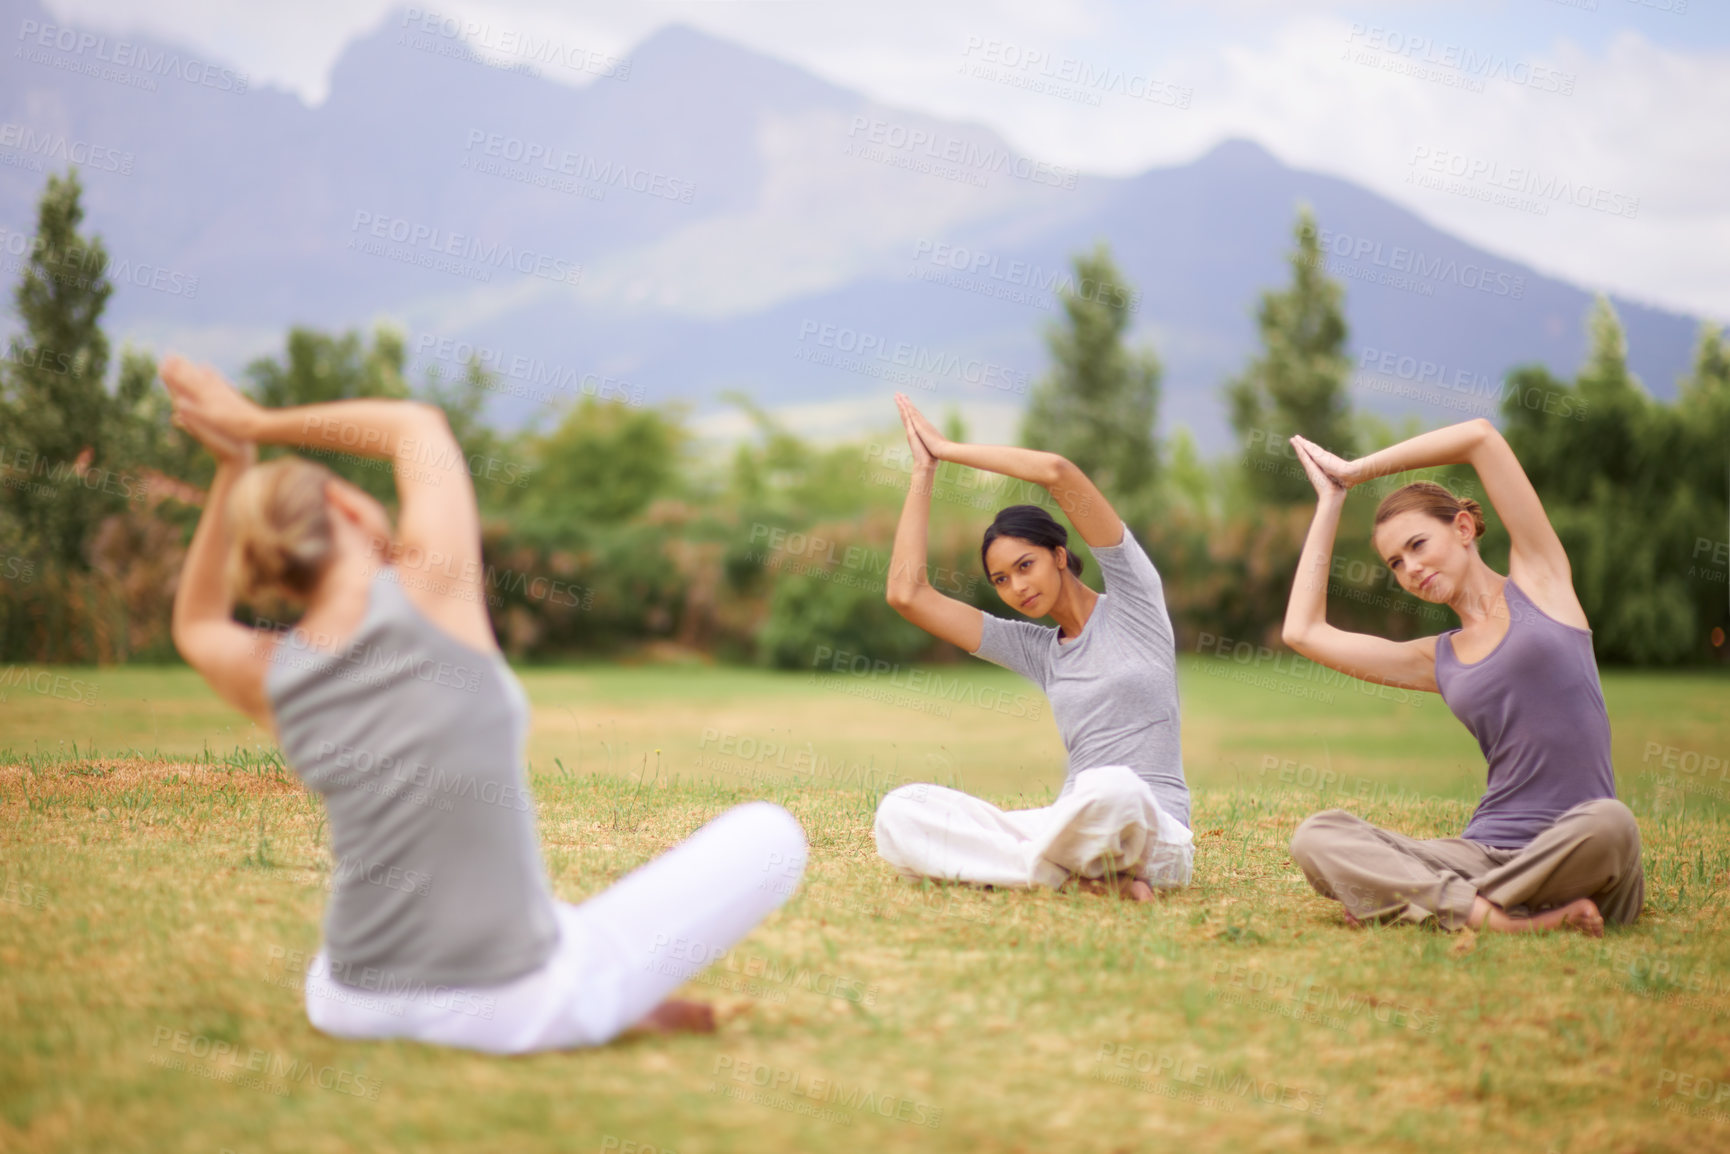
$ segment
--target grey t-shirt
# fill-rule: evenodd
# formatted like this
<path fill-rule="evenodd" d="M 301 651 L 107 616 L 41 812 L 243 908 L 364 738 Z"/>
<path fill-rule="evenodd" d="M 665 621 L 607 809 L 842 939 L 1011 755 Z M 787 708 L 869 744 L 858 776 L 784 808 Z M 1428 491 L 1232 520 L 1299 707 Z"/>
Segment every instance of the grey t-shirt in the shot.
<path fill-rule="evenodd" d="M 1189 826 L 1189 794 L 1182 767 L 1175 643 L 1159 573 L 1126 525 L 1119 545 L 1092 549 L 1106 585 L 1079 637 L 1060 643 L 1057 628 L 984 614 L 981 644 L 973 654 L 1018 672 L 1038 685 L 1047 695 L 1069 759 L 1063 793 L 1072 789 L 1076 773 L 1099 766 L 1126 765 L 1150 785 L 1162 808 Z"/>
<path fill-rule="evenodd" d="M 551 956 L 558 939 L 552 896 L 541 860 L 522 761 L 529 717 L 525 694 L 502 657 L 470 648 L 441 630 L 410 601 L 387 566 L 372 579 L 366 617 L 339 654 L 312 648 L 297 630 L 277 642 L 265 684 L 287 763 L 326 803 L 336 867 L 325 922 L 325 943 L 336 982 L 387 994 L 413 993 L 419 985 L 482 986 L 501 984 L 537 968 Z"/>

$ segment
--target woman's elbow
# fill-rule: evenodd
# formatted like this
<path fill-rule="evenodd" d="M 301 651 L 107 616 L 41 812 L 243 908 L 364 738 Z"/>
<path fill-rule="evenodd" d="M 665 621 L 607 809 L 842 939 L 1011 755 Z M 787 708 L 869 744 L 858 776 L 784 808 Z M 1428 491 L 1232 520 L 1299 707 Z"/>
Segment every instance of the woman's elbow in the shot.
<path fill-rule="evenodd" d="M 1301 654 L 1305 653 L 1305 648 L 1307 637 L 1307 630 L 1296 623 L 1288 622 L 1282 626 L 1281 641 L 1289 648 Z"/>

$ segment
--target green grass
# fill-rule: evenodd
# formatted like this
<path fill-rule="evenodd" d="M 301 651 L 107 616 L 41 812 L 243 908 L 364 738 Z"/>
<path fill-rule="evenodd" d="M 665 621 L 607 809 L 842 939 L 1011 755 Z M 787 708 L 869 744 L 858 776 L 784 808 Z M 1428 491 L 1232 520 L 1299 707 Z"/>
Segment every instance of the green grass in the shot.
<path fill-rule="evenodd" d="M 716 1038 L 631 1039 L 602 1050 L 499 1059 L 403 1043 L 340 1043 L 306 1024 L 293 957 L 316 950 L 329 861 L 323 811 L 283 766 L 267 736 L 229 712 L 184 669 L 59 670 L 93 688 L 94 706 L 13 679 L 0 709 L 0 1150 L 381 1151 L 833 1150 L 1706 1150 L 1730 1147 L 1730 959 L 1722 897 L 1730 876 L 1729 782 L 1705 758 L 1730 759 L 1723 677 L 1606 673 L 1620 791 L 1641 818 L 1649 892 L 1641 921 L 1598 942 L 1569 936 L 1516 940 L 1390 928 L 1355 933 L 1301 881 L 1285 847 L 1304 814 L 1334 804 L 1423 837 L 1458 833 L 1483 782 L 1478 748 L 1433 696 L 1416 706 L 1335 687 L 1332 702 L 1279 672 L 1258 685 L 1228 679 L 1247 667 L 1197 660 L 1184 665 L 1184 738 L 1198 840 L 1196 885 L 1145 908 L 1079 895 L 907 885 L 876 859 L 869 831 L 876 796 L 898 780 L 952 780 L 1007 804 L 1042 804 L 1061 780 L 1061 749 L 1043 702 L 1013 676 L 974 665 L 943 669 L 962 689 L 698 668 L 568 668 L 523 673 L 536 712 L 530 753 L 545 859 L 562 898 L 592 894 L 734 803 L 765 796 L 789 807 L 806 827 L 814 850 L 802 891 L 687 993 L 717 1001 L 725 1022 Z M 753 1077 L 863 1104 L 813 1116 L 751 1099 Z M 176 1041 L 227 1048 L 219 1058 L 176 1052 Z"/>

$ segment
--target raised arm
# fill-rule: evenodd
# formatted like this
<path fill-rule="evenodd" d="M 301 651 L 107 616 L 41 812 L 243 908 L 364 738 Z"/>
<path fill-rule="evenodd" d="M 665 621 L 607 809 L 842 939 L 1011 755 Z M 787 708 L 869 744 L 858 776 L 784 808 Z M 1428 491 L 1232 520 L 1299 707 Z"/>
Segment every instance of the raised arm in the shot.
<path fill-rule="evenodd" d="M 180 412 L 223 434 L 237 439 L 392 459 L 400 505 L 397 528 L 398 566 L 412 571 L 412 579 L 404 582 L 405 593 L 451 633 L 480 648 L 494 648 L 486 611 L 478 510 L 466 461 L 441 409 L 421 402 L 383 399 L 359 399 L 266 410 L 243 395 L 212 369 L 171 356 L 161 370 Z"/>
<path fill-rule="evenodd" d="M 229 545 L 225 510 L 233 485 L 252 463 L 256 453 L 252 444 L 228 437 L 188 418 L 177 416 L 175 421 L 205 444 L 217 458 L 218 466 L 184 563 L 173 605 L 171 635 L 178 652 L 206 679 L 218 695 L 268 730 L 273 724 L 263 684 L 269 656 L 264 634 L 233 621 L 233 600 L 225 573 Z"/>
<path fill-rule="evenodd" d="M 1586 617 L 1572 586 L 1570 562 L 1537 493 L 1506 440 L 1489 420 L 1478 418 L 1418 435 L 1350 463 L 1298 437 L 1293 440 L 1308 450 L 1316 463 L 1348 488 L 1365 480 L 1415 469 L 1454 464 L 1470 464 L 1477 472 L 1486 495 L 1510 535 L 1510 574 L 1540 606 L 1561 620 L 1585 627 Z"/>
<path fill-rule="evenodd" d="M 913 460 L 909 490 L 897 529 L 886 585 L 886 600 L 901 616 L 920 628 L 971 653 L 979 648 L 983 634 L 983 613 L 979 609 L 937 591 L 927 580 L 927 543 L 931 497 L 935 485 L 937 460 L 928 450 L 913 425 L 912 406 L 903 395 L 897 397 Z"/>
<path fill-rule="evenodd" d="M 1047 490 L 1082 538 L 1090 547 L 1112 547 L 1123 542 L 1124 523 L 1108 501 L 1081 469 L 1057 453 L 1011 446 L 981 445 L 952 441 L 942 435 L 912 404 L 904 394 L 897 394 L 898 404 L 931 455 L 937 460 L 952 462 L 1038 484 Z"/>
<path fill-rule="evenodd" d="M 1337 528 L 1347 489 L 1327 473 L 1311 457 L 1304 442 L 1296 444 L 1297 454 L 1318 493 L 1317 509 L 1304 544 L 1289 600 L 1282 633 L 1284 643 L 1306 657 L 1361 680 L 1436 692 L 1433 637 L 1401 642 L 1336 628 L 1326 621 L 1327 589 Z"/>

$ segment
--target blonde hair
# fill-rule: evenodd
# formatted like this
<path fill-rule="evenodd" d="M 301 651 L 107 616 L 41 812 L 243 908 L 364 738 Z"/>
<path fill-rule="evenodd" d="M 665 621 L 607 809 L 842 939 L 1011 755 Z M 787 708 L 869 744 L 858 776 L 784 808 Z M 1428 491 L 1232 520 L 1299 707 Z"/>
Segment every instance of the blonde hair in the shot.
<path fill-rule="evenodd" d="M 261 598 L 304 600 L 316 587 L 335 547 L 330 514 L 327 507 L 326 486 L 335 476 L 327 467 L 293 456 L 286 456 L 246 470 L 231 491 L 226 512 L 231 545 L 228 561 L 229 584 L 239 599 L 254 604 Z"/>
<path fill-rule="evenodd" d="M 1373 529 L 1396 516 L 1409 512 L 1421 512 L 1451 525 L 1458 512 L 1470 513 L 1475 530 L 1474 540 L 1485 533 L 1485 523 L 1480 504 L 1474 500 L 1457 496 L 1443 486 L 1431 481 L 1418 481 L 1406 485 L 1391 493 L 1380 502 L 1375 515 Z"/>

